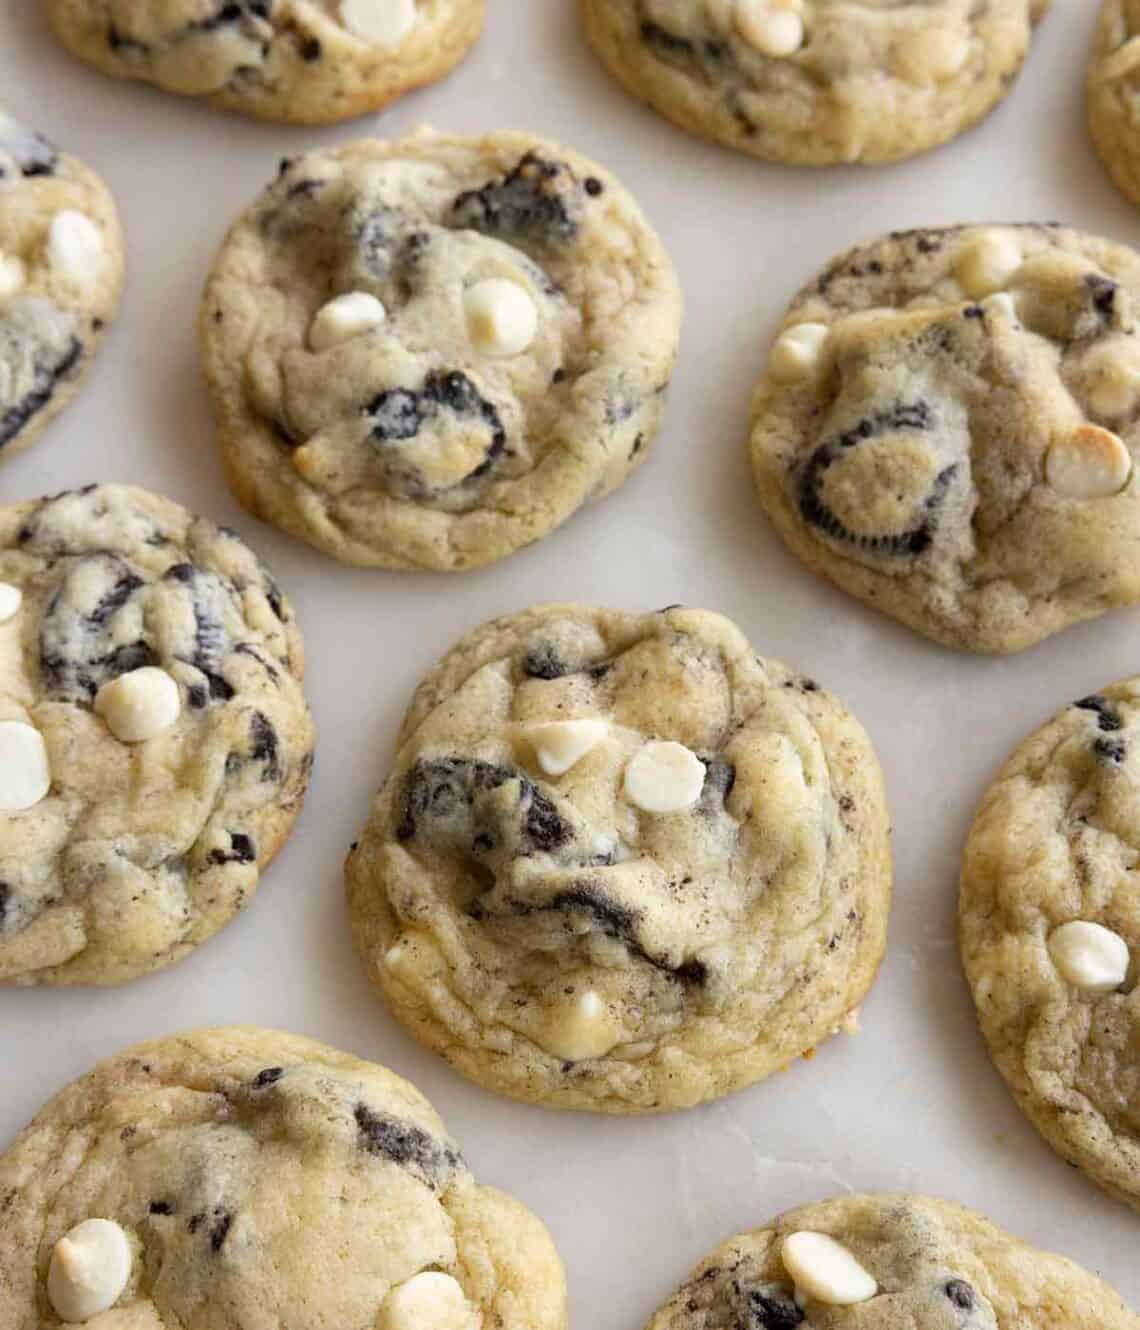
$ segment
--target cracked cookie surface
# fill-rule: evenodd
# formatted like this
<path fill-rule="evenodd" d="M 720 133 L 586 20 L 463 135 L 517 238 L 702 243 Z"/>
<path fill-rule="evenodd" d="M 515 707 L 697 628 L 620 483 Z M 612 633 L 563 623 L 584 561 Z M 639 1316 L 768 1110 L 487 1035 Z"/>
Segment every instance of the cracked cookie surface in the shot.
<path fill-rule="evenodd" d="M 332 123 L 377 110 L 412 89 L 440 78 L 458 64 L 481 33 L 486 0 L 158 0 L 44 0 L 47 14 L 60 40 L 76 56 L 113 77 L 147 82 L 167 91 L 207 100 L 217 106 L 271 120 L 305 124 Z"/>
<path fill-rule="evenodd" d="M 610 71 L 631 94 L 686 130 L 762 158 L 795 164 L 872 163 L 908 157 L 951 139 L 987 114 L 1007 95 L 1027 54 L 1033 22 L 1045 12 L 1049 0 L 925 0 L 579 0 L 586 34 Z"/>
<path fill-rule="evenodd" d="M 680 294 L 674 270 L 657 237 L 625 190 L 604 170 L 552 144 L 511 132 L 470 141 L 425 133 L 397 142 L 366 141 L 285 161 L 278 178 L 230 232 L 209 279 L 201 314 L 200 344 L 230 484 L 249 510 L 347 563 L 453 571 L 492 562 L 546 535 L 588 501 L 615 489 L 645 457 L 658 427 L 679 338 Z"/>
<path fill-rule="evenodd" d="M 311 768 L 313 732 L 302 691 L 303 649 L 293 611 L 268 572 L 237 534 L 196 517 L 166 498 L 110 484 L 0 508 L 0 769 L 0 980 L 34 983 L 111 983 L 128 979 L 178 959 L 223 926 L 248 900 L 299 812 Z M 8 788 L 17 773 L 38 763 L 44 779 L 21 800 Z M 151 727 L 124 740 L 118 733 L 141 720 Z M 149 690 L 157 681 L 164 710 L 154 714 Z M 122 688 L 139 690 L 125 703 Z"/>
<path fill-rule="evenodd" d="M 1140 130 L 1140 4 L 1135 0 L 1104 0 L 1097 26 L 1087 80 L 1087 105 L 1090 133 L 1098 153 L 1117 187 L 1134 203 L 1140 206 L 1140 151 L 1137 147 L 1137 137 Z"/>
<path fill-rule="evenodd" d="M 113 1307 L 88 1324 L 103 1330 L 177 1330 L 181 1327 L 225 1326 L 230 1330 L 415 1329 L 406 1312 L 426 1274 L 450 1287 L 460 1315 L 455 1320 L 418 1322 L 507 1330 L 564 1330 L 565 1288 L 561 1264 L 543 1224 L 513 1198 L 475 1181 L 437 1114 L 416 1088 L 384 1068 L 300 1037 L 252 1027 L 202 1031 L 143 1044 L 102 1063 L 51 1101 L 0 1159 L 0 1293 L 7 1330 L 44 1330 L 61 1324 L 49 1298 L 47 1274 L 56 1243 L 76 1225 L 94 1216 L 120 1225 L 129 1242 L 129 1275 Z"/>
<path fill-rule="evenodd" d="M 724 1330 L 742 1325 L 767 1330 L 845 1330 L 868 1326 L 880 1330 L 1137 1330 L 1140 1322 L 1111 1287 L 1067 1258 L 1031 1248 L 978 1214 L 950 1202 L 913 1195 L 847 1195 L 789 1211 L 767 1225 L 730 1239 L 708 1258 L 650 1321 L 647 1330 Z M 823 1234 L 841 1244 L 871 1278 L 860 1292 L 873 1294 L 844 1306 L 798 1289 L 785 1263 L 785 1244 L 793 1234 Z"/>
<path fill-rule="evenodd" d="M 117 310 L 123 279 L 123 242 L 116 209 L 107 187 L 91 170 L 0 109 L 0 462 L 31 443 L 76 393 Z"/>
<path fill-rule="evenodd" d="M 1012 755 L 983 799 L 965 850 L 960 891 L 960 938 L 963 961 L 989 1051 L 1024 1113 L 1059 1154 L 1113 1194 L 1140 1209 L 1140 1099 L 1137 1094 L 1136 1048 L 1140 1042 L 1140 896 L 1136 880 L 1140 817 L 1140 679 L 1129 679 L 1073 703 L 1031 736 Z M 1080 948 L 1057 945 L 1075 934 Z"/>
<path fill-rule="evenodd" d="M 1016 652 L 1073 623 L 1140 601 L 1140 486 L 1132 466 L 1140 435 L 1140 342 L 1134 310 L 1140 295 L 1140 256 L 1127 247 L 1057 226 L 994 225 L 896 233 L 843 254 L 794 299 L 753 399 L 750 450 L 760 499 L 779 535 L 800 559 L 853 595 L 945 645 L 980 652 Z"/>
<path fill-rule="evenodd" d="M 544 1105 L 620 1113 L 669 1110 L 725 1095 L 795 1061 L 841 1027 L 870 987 L 885 945 L 891 874 L 887 816 L 878 764 L 864 731 L 837 700 L 810 681 L 755 655 L 738 629 L 717 614 L 679 609 L 644 615 L 550 605 L 491 622 L 464 638 L 419 687 L 404 722 L 393 767 L 347 866 L 349 907 L 356 940 L 369 974 L 400 1020 L 460 1071 L 495 1090 Z"/>

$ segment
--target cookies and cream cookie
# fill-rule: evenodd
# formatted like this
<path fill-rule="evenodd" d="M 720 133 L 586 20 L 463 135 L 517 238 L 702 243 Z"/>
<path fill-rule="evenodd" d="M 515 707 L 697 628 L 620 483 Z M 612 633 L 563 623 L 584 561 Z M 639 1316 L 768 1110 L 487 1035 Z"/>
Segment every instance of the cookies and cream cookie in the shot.
<path fill-rule="evenodd" d="M 546 535 L 588 501 L 615 489 L 644 459 L 661 420 L 664 393 L 677 352 L 681 309 L 678 283 L 666 252 L 631 197 L 610 174 L 575 154 L 524 134 L 499 132 L 474 141 L 424 132 L 397 142 L 366 141 L 285 160 L 277 179 L 233 227 L 212 270 L 201 311 L 200 342 L 230 484 L 249 510 L 347 563 L 454 571 L 494 561 Z"/>
<path fill-rule="evenodd" d="M 486 0 L 103 0 L 44 0 L 47 14 L 60 40 L 76 56 L 110 76 L 150 83 L 166 91 L 207 100 L 217 106 L 272 120 L 306 124 L 330 123 L 376 111 L 411 89 L 443 77 L 465 56 L 482 29 Z"/>
<path fill-rule="evenodd" d="M 1130 679 L 1075 701 L 1018 747 L 984 797 L 966 847 L 961 877 L 960 936 L 964 965 L 989 1051 L 1023 1111 L 1058 1153 L 1112 1193 L 1140 1210 L 1140 1127 L 1135 1090 L 1140 1042 L 1140 898 L 1134 877 L 1140 806 L 1140 679 Z"/>
<path fill-rule="evenodd" d="M 778 533 L 799 558 L 855 596 L 947 646 L 982 652 L 1016 652 L 1067 626 L 1140 600 L 1140 485 L 1133 464 L 1140 437 L 1140 338 L 1135 315 L 1140 293 L 1140 255 L 1125 245 L 1053 225 L 979 225 L 894 233 L 841 255 L 795 297 L 752 401 L 751 455 L 761 501 Z"/>
<path fill-rule="evenodd" d="M 226 1327 L 242 1330 L 565 1330 L 565 1285 L 561 1264 L 543 1225 L 519 1201 L 475 1181 L 438 1115 L 416 1088 L 384 1068 L 303 1038 L 255 1027 L 203 1030 L 142 1044 L 104 1062 L 51 1100 L 0 1159 L 0 1302 L 5 1330 L 51 1330 L 81 1321 L 93 1330 L 164 1330 L 175 1327 Z"/>
<path fill-rule="evenodd" d="M 234 532 L 196 517 L 170 500 L 136 489 L 109 484 L 0 507 L 0 982 L 115 984 L 172 962 L 212 935 L 245 905 L 293 825 L 308 783 L 314 735 L 302 690 L 303 646 L 292 609 L 265 567 Z"/>
<path fill-rule="evenodd" d="M 884 954 L 891 877 L 888 821 L 878 764 L 864 731 L 839 702 L 810 679 L 757 656 L 738 629 L 717 614 L 680 608 L 649 614 L 549 605 L 491 622 L 461 640 L 419 687 L 403 724 L 393 767 L 347 865 L 349 909 L 365 968 L 399 1020 L 464 1074 L 500 1092 L 546 1105 L 625 1113 L 676 1109 L 727 1094 L 793 1062 L 850 1022 Z"/>
<path fill-rule="evenodd" d="M 1140 151 L 1137 147 L 1137 137 L 1140 130 L 1140 4 L 1135 0 L 1103 0 L 1087 77 L 1087 105 L 1090 133 L 1097 151 L 1115 183 L 1131 201 L 1140 205 Z"/>
<path fill-rule="evenodd" d="M 1032 1248 L 975 1213 L 950 1202 L 912 1195 L 854 1195 L 822 1201 L 786 1213 L 764 1226 L 730 1239 L 708 1258 L 650 1320 L 647 1330 L 725 1330 L 742 1325 L 767 1330 L 983 1330 L 1138 1330 L 1140 1322 L 1111 1287 L 1066 1258 Z"/>
<path fill-rule="evenodd" d="M 1007 95 L 1027 55 L 1033 23 L 1047 8 L 1048 0 L 926 0 L 922 3 L 894 0 L 853 3 L 848 0 L 579 0 L 586 35 L 610 71 L 632 95 L 687 130 L 761 158 L 797 164 L 889 161 L 922 152 L 956 136 L 988 113 Z"/>
<path fill-rule="evenodd" d="M 75 394 L 117 309 L 123 280 L 123 241 L 115 205 L 106 186 L 94 172 L 0 109 L 0 461 L 30 444 Z"/>

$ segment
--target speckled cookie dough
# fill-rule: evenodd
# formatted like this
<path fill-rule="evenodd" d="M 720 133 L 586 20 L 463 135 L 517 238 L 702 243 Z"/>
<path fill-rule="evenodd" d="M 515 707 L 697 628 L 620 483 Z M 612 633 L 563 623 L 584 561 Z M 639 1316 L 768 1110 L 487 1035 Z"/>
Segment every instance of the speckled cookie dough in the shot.
<path fill-rule="evenodd" d="M 248 510 L 348 563 L 454 571 L 491 562 L 543 537 L 588 501 L 614 490 L 643 461 L 658 428 L 679 339 L 681 300 L 673 265 L 629 194 L 603 169 L 555 145 L 518 133 L 496 133 L 478 141 L 424 133 L 396 142 L 366 141 L 283 161 L 279 177 L 230 231 L 207 286 L 199 327 L 202 353 L 230 484 Z"/>
<path fill-rule="evenodd" d="M 5 1330 L 47 1330 L 82 1319 L 92 1330 L 175 1330 L 182 1327 L 261 1330 L 565 1330 L 565 1283 L 561 1264 L 543 1224 L 509 1195 L 476 1183 L 439 1117 L 416 1088 L 386 1069 L 306 1039 L 269 1030 L 236 1028 L 199 1031 L 138 1046 L 102 1063 L 51 1101 L 0 1159 L 0 1295 Z"/>
<path fill-rule="evenodd" d="M 1133 466 L 1140 435 L 1140 344 L 1133 305 L 1140 296 L 1140 256 L 1127 247 L 1057 226 L 991 225 L 895 233 L 842 255 L 795 298 L 752 401 L 751 452 L 760 500 L 781 537 L 802 561 L 860 599 L 941 643 L 964 650 L 997 653 L 1018 651 L 1076 622 L 1140 601 L 1140 487 Z"/>
<path fill-rule="evenodd" d="M 419 687 L 403 725 L 394 766 L 347 866 L 349 909 L 358 946 L 372 979 L 404 1025 L 463 1073 L 494 1090 L 546 1105 L 618 1113 L 665 1111 L 723 1096 L 786 1066 L 853 1021 L 884 953 L 891 880 L 888 819 L 877 760 L 859 723 L 814 682 L 755 655 L 740 631 L 718 614 L 678 608 L 642 615 L 572 606 L 546 606 L 491 622 L 463 639 Z"/>
<path fill-rule="evenodd" d="M 1088 73 L 1087 98 L 1089 125 L 1093 143 L 1117 187 L 1134 203 L 1140 205 L 1140 46 L 1140 0 L 1105 0 L 1100 14 Z"/>
<path fill-rule="evenodd" d="M 1140 678 L 1133 678 L 1076 701 L 1024 742 L 1010 758 L 985 796 L 967 843 L 961 879 L 960 932 L 963 960 L 990 1053 L 1025 1114 L 1058 1153 L 1111 1193 L 1140 1210 L 1140 1105 L 1136 1097 L 1137 1049 L 1140 1044 L 1140 900 L 1135 877 L 1140 818 Z"/>
<path fill-rule="evenodd" d="M 0 462 L 31 443 L 75 394 L 118 307 L 123 280 L 123 240 L 114 203 L 104 183 L 77 159 L 63 154 L 39 134 L 23 126 L 0 108 Z"/>
<path fill-rule="evenodd" d="M 764 159 L 807 165 L 886 162 L 919 153 L 951 139 L 985 116 L 1006 96 L 1026 59 L 1033 23 L 1045 13 L 1049 0 L 922 0 L 578 0 L 587 36 L 612 74 L 634 96 L 686 130 Z"/>
<path fill-rule="evenodd" d="M 80 59 L 113 77 L 147 82 L 169 92 L 203 99 L 219 107 L 277 121 L 305 124 L 331 123 L 376 111 L 414 88 L 441 78 L 460 62 L 481 33 L 486 0 L 216 0 L 43 0 L 49 18 L 61 42 Z"/>
<path fill-rule="evenodd" d="M 726 1330 L 746 1326 L 762 1330 L 958 1330 L 1139 1330 L 1140 1322 L 1111 1287 L 1066 1258 L 1029 1247 L 981 1216 L 955 1204 L 918 1195 L 846 1195 L 788 1212 L 767 1225 L 729 1240 L 708 1258 L 650 1321 L 647 1330 Z"/>
<path fill-rule="evenodd" d="M 312 762 L 313 732 L 301 687 L 303 648 L 293 611 L 269 573 L 238 536 L 146 491 L 108 485 L 0 507 L 0 983 L 118 983 L 175 961 L 216 932 L 247 902 L 299 813 Z"/>

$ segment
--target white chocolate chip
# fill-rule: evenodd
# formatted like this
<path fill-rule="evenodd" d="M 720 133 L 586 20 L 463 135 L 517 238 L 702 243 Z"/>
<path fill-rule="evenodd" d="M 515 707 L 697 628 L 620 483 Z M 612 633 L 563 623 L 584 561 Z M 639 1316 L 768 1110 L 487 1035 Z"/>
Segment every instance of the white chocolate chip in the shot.
<path fill-rule="evenodd" d="M 586 990 L 571 1004 L 557 1009 L 553 1015 L 541 1041 L 543 1047 L 555 1057 L 572 1061 L 603 1057 L 619 1042 L 619 1032 L 600 996 L 594 990 Z"/>
<path fill-rule="evenodd" d="M 41 734 L 33 726 L 17 721 L 0 722 L 0 812 L 7 813 L 25 811 L 40 802 L 50 790 L 51 775 L 46 746 Z"/>
<path fill-rule="evenodd" d="M 373 45 L 384 47 L 395 47 L 408 35 L 416 20 L 416 0 L 340 0 L 340 13 L 342 21 L 356 36 Z"/>
<path fill-rule="evenodd" d="M 0 253 L 0 303 L 16 295 L 23 289 L 26 278 L 24 266 L 21 260 L 16 257 Z"/>
<path fill-rule="evenodd" d="M 1013 323 L 1020 323 L 1016 299 L 1009 291 L 1000 291 L 986 298 L 982 303 L 982 307 L 989 317 L 1002 317 Z"/>
<path fill-rule="evenodd" d="M 805 35 L 804 21 L 793 5 L 781 4 L 776 0 L 736 0 L 734 15 L 736 28 L 747 43 L 762 54 L 778 58 L 785 58 L 794 54 L 803 46 Z"/>
<path fill-rule="evenodd" d="M 670 741 L 646 743 L 628 763 L 625 770 L 624 787 L 627 798 L 645 812 L 660 814 L 679 812 L 691 807 L 700 798 L 707 770 L 693 752 L 683 745 Z"/>
<path fill-rule="evenodd" d="M 102 269 L 105 253 L 103 237 L 97 226 L 85 214 L 72 210 L 63 210 L 55 214 L 49 228 L 47 240 L 47 254 L 50 265 L 62 278 L 80 287 L 90 287 L 98 278 Z"/>
<path fill-rule="evenodd" d="M 22 591 L 14 585 L 4 582 L 0 582 L 0 624 L 8 622 L 19 612 L 23 599 Z"/>
<path fill-rule="evenodd" d="M 47 1282 L 48 1297 L 56 1313 L 66 1322 L 83 1322 L 111 1308 L 123 1292 L 129 1280 L 132 1263 L 132 1252 L 126 1233 L 117 1223 L 103 1219 L 91 1219 L 78 1224 L 56 1243 L 49 1267 Z"/>
<path fill-rule="evenodd" d="M 95 697 L 94 709 L 105 721 L 112 734 L 122 742 L 135 743 L 150 740 L 171 727 L 180 715 L 181 701 L 178 685 L 170 675 L 160 668 L 146 666 L 121 675 L 102 686 Z"/>
<path fill-rule="evenodd" d="M 807 1231 L 792 1233 L 782 1242 L 781 1255 L 784 1266 L 796 1285 L 797 1291 L 826 1304 L 838 1306 L 849 1306 L 868 1300 L 877 1293 L 877 1283 L 847 1248 L 828 1235 Z"/>
<path fill-rule="evenodd" d="M 529 293 L 516 282 L 503 279 L 487 279 L 474 284 L 464 294 L 464 308 L 468 335 L 474 347 L 484 355 L 499 358 L 513 357 L 527 350 L 534 341 L 538 327 L 538 311 Z"/>
<path fill-rule="evenodd" d="M 604 738 L 608 730 L 607 722 L 598 719 L 585 718 L 573 720 L 556 721 L 530 725 L 527 732 L 542 771 L 548 775 L 560 776 L 569 770 Z"/>
<path fill-rule="evenodd" d="M 309 344 L 312 350 L 320 352 L 371 332 L 385 323 L 387 315 L 383 303 L 372 294 L 356 290 L 331 299 L 315 315 L 309 329 Z"/>
<path fill-rule="evenodd" d="M 475 1320 L 474 1311 L 458 1281 L 448 1274 L 438 1271 L 425 1271 L 392 1288 L 383 1302 L 377 1322 L 377 1330 L 469 1330 Z"/>
<path fill-rule="evenodd" d="M 1021 242 L 1013 232 L 1006 230 L 986 229 L 975 237 L 958 259 L 955 270 L 956 277 L 965 294 L 972 299 L 978 300 L 1002 289 L 1022 264 L 1023 256 Z"/>
<path fill-rule="evenodd" d="M 908 80 L 920 85 L 948 80 L 960 71 L 969 57 L 970 45 L 968 32 L 959 24 L 924 26 L 900 38 L 895 51 L 894 62 L 899 73 Z"/>
<path fill-rule="evenodd" d="M 1078 372 L 1085 399 L 1096 414 L 1112 418 L 1132 413 L 1140 399 L 1140 339 L 1129 337 L 1094 346 L 1079 362 Z"/>
<path fill-rule="evenodd" d="M 1053 931 L 1048 940 L 1048 950 L 1058 971 L 1067 982 L 1083 991 L 1096 994 L 1112 992 L 1124 983 L 1129 970 L 1130 954 L 1127 943 L 1116 933 L 1096 923 L 1078 920 L 1063 924 Z"/>
<path fill-rule="evenodd" d="M 1079 427 L 1065 438 L 1055 441 L 1048 450 L 1045 461 L 1045 476 L 1050 487 L 1064 497 L 1075 499 L 1091 499 L 1111 496 L 1121 491 L 1128 482 L 1132 469 L 1132 459 L 1124 443 L 1110 431 L 1098 426 L 1086 424 Z"/>
<path fill-rule="evenodd" d="M 796 325 L 782 333 L 773 344 L 769 357 L 768 370 L 773 378 L 782 383 L 805 377 L 812 372 L 819 360 L 830 331 L 828 326 L 820 323 L 809 322 Z"/>

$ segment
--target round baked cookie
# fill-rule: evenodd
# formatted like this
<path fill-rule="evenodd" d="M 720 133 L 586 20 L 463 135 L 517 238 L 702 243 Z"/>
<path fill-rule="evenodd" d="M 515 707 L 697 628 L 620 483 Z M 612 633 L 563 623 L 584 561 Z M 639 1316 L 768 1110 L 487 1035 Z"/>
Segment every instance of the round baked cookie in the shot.
<path fill-rule="evenodd" d="M 524 134 L 500 132 L 475 141 L 426 132 L 395 142 L 365 141 L 284 161 L 277 179 L 230 231 L 208 283 L 199 324 L 202 354 L 230 484 L 248 510 L 348 563 L 385 567 L 455 570 L 486 564 L 541 538 L 587 502 L 616 488 L 645 457 L 659 424 L 679 338 L 681 303 L 675 271 L 657 237 L 628 193 L 605 170 L 566 150 Z"/>
<path fill-rule="evenodd" d="M 992 110 L 1008 93 L 1027 54 L 1033 22 L 1045 12 L 1049 0 L 924 0 L 658 0 L 579 0 L 586 35 L 608 68 L 628 92 L 686 130 L 764 159 L 804 165 L 884 162 L 920 153 L 958 135 Z"/>
<path fill-rule="evenodd" d="M 787 1212 L 765 1226 L 730 1239 L 709 1257 L 650 1321 L 647 1330 L 726 1330 L 751 1325 L 766 1330 L 874 1328 L 878 1330 L 1138 1330 L 1140 1321 L 1110 1286 L 1065 1257 L 1033 1249 L 978 1214 L 953 1203 L 913 1194 L 845 1195 Z"/>
<path fill-rule="evenodd" d="M 74 396 L 117 310 L 123 282 L 123 239 L 113 199 L 101 179 L 75 158 L 62 154 L 40 135 L 23 126 L 0 108 L 0 461 L 27 446 Z"/>
<path fill-rule="evenodd" d="M 1140 3 L 1136 0 L 1105 0 L 1097 26 L 1087 82 L 1087 100 L 1090 132 L 1097 151 L 1117 187 L 1133 202 L 1140 205 L 1140 49 Z"/>
<path fill-rule="evenodd" d="M 842 1028 L 851 1031 L 884 951 L 891 882 L 888 820 L 878 762 L 858 721 L 814 682 L 757 656 L 734 624 L 710 612 L 673 608 L 653 615 L 548 605 L 491 622 L 462 639 L 418 688 L 404 722 L 394 766 L 346 867 L 350 917 L 366 970 L 402 1023 L 462 1072 L 493 1090 L 548 1106 L 630 1113 L 677 1109 L 730 1093 L 792 1063 Z"/>
<path fill-rule="evenodd" d="M 1140 296 L 1140 255 L 1122 245 L 1052 225 L 992 225 L 894 233 L 842 255 L 794 299 L 753 400 L 751 452 L 760 499 L 778 533 L 800 559 L 853 595 L 947 646 L 1003 654 L 1020 650 L 1075 622 L 1140 601 L 1140 485 L 1133 468 L 1140 437 L 1140 345 L 1134 307 Z"/>
<path fill-rule="evenodd" d="M 271 120 L 303 124 L 327 124 L 376 111 L 412 89 L 441 78 L 462 60 L 482 30 L 487 0 L 207 0 L 44 0 L 48 16 L 61 42 L 81 60 L 114 77 L 142 81 L 174 93 L 201 98 L 217 106 Z"/>
<path fill-rule="evenodd" d="M 493 1188 L 478 1185 L 432 1106 L 412 1085 L 384 1068 L 294 1035 L 252 1028 L 206 1030 L 144 1044 L 104 1062 L 52 1100 L 0 1159 L 0 1292 L 6 1330 L 46 1330 L 80 1319 L 94 1330 L 161 1330 L 165 1327 L 224 1327 L 229 1330 L 563 1330 L 566 1321 L 564 1272 L 545 1227 L 522 1204 Z"/>
<path fill-rule="evenodd" d="M 1140 1104 L 1136 1092 L 1140 1022 L 1140 900 L 1134 876 L 1140 825 L 1140 678 L 1132 678 L 1074 703 L 1024 742 L 1011 756 L 984 798 L 966 846 L 961 879 L 960 936 L 963 961 L 989 1051 L 1023 1111 L 1056 1151 L 1115 1196 L 1140 1209 Z"/>
<path fill-rule="evenodd" d="M 302 691 L 302 643 L 292 609 L 263 565 L 234 532 L 197 518 L 173 502 L 137 489 L 108 485 L 0 507 L 0 981 L 65 984 L 120 982 L 176 961 L 223 926 L 247 902 L 299 813 L 312 763 L 313 732 Z"/>

